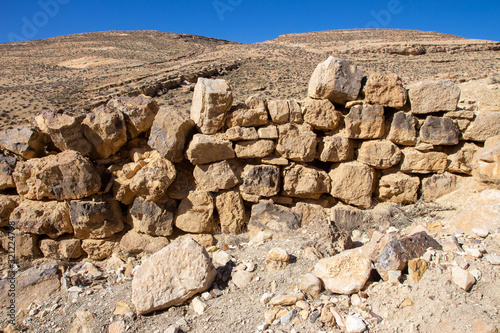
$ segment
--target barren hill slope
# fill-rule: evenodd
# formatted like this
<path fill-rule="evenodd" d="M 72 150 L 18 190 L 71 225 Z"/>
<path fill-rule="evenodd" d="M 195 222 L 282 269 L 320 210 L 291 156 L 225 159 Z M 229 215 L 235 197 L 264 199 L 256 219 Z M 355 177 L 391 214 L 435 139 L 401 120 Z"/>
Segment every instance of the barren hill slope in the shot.
<path fill-rule="evenodd" d="M 197 77 L 223 75 L 229 80 L 236 99 L 241 100 L 260 90 L 270 98 L 304 97 L 308 79 L 316 64 L 331 54 L 351 60 L 367 73 L 375 72 L 396 73 L 406 82 L 432 77 L 444 76 L 463 81 L 500 72 L 500 43 L 480 40 L 471 40 L 439 33 L 404 30 L 381 29 L 377 30 L 343 30 L 283 35 L 277 39 L 255 44 L 243 44 L 199 36 L 153 31 L 116 31 L 70 35 L 35 41 L 0 44 L 0 126 L 13 125 L 26 121 L 30 116 L 43 109 L 62 108 L 68 111 L 81 112 L 117 94 L 143 92 L 156 97 L 160 104 L 169 104 L 188 109 L 190 104 L 189 84 L 195 82 Z M 173 89 L 183 85 L 185 89 Z"/>

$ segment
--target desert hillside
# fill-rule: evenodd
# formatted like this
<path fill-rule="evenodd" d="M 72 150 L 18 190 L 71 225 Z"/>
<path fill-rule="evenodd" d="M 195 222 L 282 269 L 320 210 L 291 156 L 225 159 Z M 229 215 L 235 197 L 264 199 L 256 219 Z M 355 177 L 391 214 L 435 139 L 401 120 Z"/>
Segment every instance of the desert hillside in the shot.
<path fill-rule="evenodd" d="M 0 44 L 0 98 L 1 126 L 21 124 L 37 112 L 53 108 L 63 109 L 67 112 L 80 112 L 117 95 L 140 91 L 157 98 L 160 105 L 167 104 L 189 109 L 191 98 L 188 87 L 199 76 L 224 75 L 233 88 L 236 99 L 241 100 L 260 90 L 271 99 L 305 96 L 307 81 L 315 66 L 329 55 L 336 55 L 354 62 L 366 75 L 373 72 L 396 73 L 402 77 L 404 83 L 431 77 L 448 77 L 458 82 L 478 78 L 487 77 L 500 72 L 499 42 L 467 39 L 433 32 L 382 29 L 378 30 L 343 30 L 284 35 L 274 40 L 248 45 L 205 37 L 154 31 L 116 31 L 70 35 L 35 41 Z M 184 85 L 185 89 L 168 89 Z"/>

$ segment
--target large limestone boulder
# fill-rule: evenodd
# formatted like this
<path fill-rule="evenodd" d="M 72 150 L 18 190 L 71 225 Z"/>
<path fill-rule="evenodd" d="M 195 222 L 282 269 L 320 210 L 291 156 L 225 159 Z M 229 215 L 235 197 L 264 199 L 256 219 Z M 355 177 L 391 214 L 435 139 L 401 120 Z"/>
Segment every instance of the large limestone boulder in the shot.
<path fill-rule="evenodd" d="M 26 159 L 36 158 L 42 156 L 44 150 L 45 138 L 43 134 L 25 126 L 20 126 L 15 128 L 2 131 L 0 131 L 0 150 L 6 150 L 11 152 Z"/>
<path fill-rule="evenodd" d="M 412 84 L 408 86 L 409 92 L 408 92 L 411 105 L 411 111 L 415 114 L 425 114 L 440 111 L 456 111 L 457 106 L 460 95 L 460 88 L 450 80 L 444 79 L 439 80 L 428 80 Z"/>
<path fill-rule="evenodd" d="M 242 183 L 240 186 L 240 190 L 242 193 L 259 196 L 270 197 L 278 194 L 280 182 L 280 171 L 279 167 L 270 165 L 246 165 L 242 174 Z"/>
<path fill-rule="evenodd" d="M 422 193 L 423 197 L 427 200 L 433 200 L 438 198 L 455 190 L 457 185 L 457 176 L 449 173 L 445 173 L 441 174 L 435 174 L 422 180 Z"/>
<path fill-rule="evenodd" d="M 123 230 L 124 226 L 123 221 L 123 217 L 119 203 L 114 199 L 110 197 L 95 197 L 82 200 L 74 200 L 69 203 L 69 211 L 74 232 L 75 237 L 81 239 L 100 239 L 107 238 Z"/>
<path fill-rule="evenodd" d="M 0 190 L 3 190 L 16 187 L 12 174 L 14 172 L 17 161 L 14 157 L 4 155 L 0 153 Z"/>
<path fill-rule="evenodd" d="M 475 114 L 475 118 L 467 128 L 463 134 L 463 140 L 469 140 L 483 142 L 492 137 L 500 135 L 500 112 L 482 111 L 476 111 Z"/>
<path fill-rule="evenodd" d="M 56 238 L 64 234 L 68 234 L 73 233 L 73 228 L 70 219 L 69 209 L 66 203 L 54 201 L 44 202 L 28 200 L 25 200 L 20 203 L 18 207 L 14 209 L 10 215 L 10 221 L 14 223 L 17 229 L 23 232 L 40 235 L 47 235 L 52 238 Z"/>
<path fill-rule="evenodd" d="M 414 146 L 417 141 L 417 133 L 416 126 L 418 123 L 417 119 L 412 115 L 401 111 L 394 114 L 390 129 L 388 134 L 387 139 L 399 145 L 410 146 Z"/>
<path fill-rule="evenodd" d="M 291 209 L 284 206 L 278 205 L 269 200 L 261 200 L 259 203 L 252 206 L 251 215 L 248 224 L 248 229 L 252 234 L 256 234 L 260 231 L 268 231 L 278 236 L 288 234 L 300 228 L 301 222 L 301 214 L 295 212 Z"/>
<path fill-rule="evenodd" d="M 354 148 L 353 141 L 342 135 L 337 134 L 333 135 L 330 135 L 323 137 L 319 144 L 319 155 L 318 160 L 325 162 L 340 162 L 347 161 L 352 159 L 354 155 Z"/>
<path fill-rule="evenodd" d="M 200 132 L 204 134 L 215 134 L 224 124 L 226 114 L 231 107 L 233 99 L 231 90 L 225 80 L 221 79 L 208 79 L 199 77 L 194 92 L 190 115 Z"/>
<path fill-rule="evenodd" d="M 309 124 L 298 125 L 294 124 L 279 125 L 279 138 L 276 150 L 281 156 L 299 162 L 310 162 L 314 160 L 316 153 L 317 141 L 317 137 Z"/>
<path fill-rule="evenodd" d="M 4 195 L 0 194 L 0 227 L 4 227 L 8 226 L 10 218 L 10 216 L 13 210 L 18 206 L 18 201 L 17 203 L 16 197 L 12 196 Z"/>
<path fill-rule="evenodd" d="M 384 108 L 380 105 L 364 104 L 362 105 L 356 105 L 351 108 L 349 114 L 344 118 L 347 137 L 353 139 L 374 139 L 381 138 L 385 132 L 385 127 Z"/>
<path fill-rule="evenodd" d="M 100 190 L 101 180 L 92 163 L 80 154 L 74 151 L 68 150 L 53 156 L 49 156 L 17 163 L 13 176 L 19 194 L 27 199 L 40 200 L 44 198 L 60 200 L 77 199 L 87 197 L 96 193 Z"/>
<path fill-rule="evenodd" d="M 452 119 L 448 118 L 439 117 L 433 116 L 428 116 L 420 129 L 420 137 L 423 142 L 429 143 L 435 145 L 454 145 L 458 144 L 459 140 L 459 136 L 460 132 L 457 126 Z"/>
<path fill-rule="evenodd" d="M 362 208 L 368 208 L 371 204 L 371 198 L 373 190 L 375 177 L 374 170 L 366 164 L 358 162 L 346 162 L 348 163 L 343 163 L 332 169 L 329 174 L 331 181 L 331 195 L 349 204 Z"/>
<path fill-rule="evenodd" d="M 188 147 L 186 154 L 190 162 L 195 165 L 206 164 L 223 160 L 230 159 L 235 157 L 235 153 L 233 149 L 231 141 L 223 139 L 217 136 L 199 134 L 195 134 Z"/>
<path fill-rule="evenodd" d="M 162 156 L 175 163 L 178 163 L 182 161 L 184 157 L 184 151 L 186 140 L 194 128 L 194 121 L 185 113 L 172 107 L 161 107 L 155 118 L 151 128 L 151 132 L 149 137 L 148 144 L 151 148 L 156 149 Z"/>
<path fill-rule="evenodd" d="M 216 206 L 219 217 L 221 228 L 221 232 L 226 233 L 233 233 L 235 234 L 240 232 L 245 222 L 245 209 L 243 200 L 239 192 L 234 190 L 224 191 L 218 194 L 216 198 Z"/>
<path fill-rule="evenodd" d="M 420 180 L 418 177 L 412 176 L 399 172 L 395 173 L 382 176 L 379 181 L 378 198 L 381 201 L 386 201 L 403 204 L 412 203 L 416 202 L 418 198 L 418 192 L 420 185 Z"/>
<path fill-rule="evenodd" d="M 198 165 L 194 167 L 193 175 L 198 189 L 203 191 L 216 192 L 220 190 L 233 188 L 240 183 L 239 179 L 229 163 L 224 160 L 224 161 L 208 164 Z"/>
<path fill-rule="evenodd" d="M 445 171 L 447 166 L 447 156 L 445 153 L 432 151 L 428 152 L 422 152 L 414 148 L 406 148 L 402 150 L 402 161 L 400 169 L 404 172 L 411 173 L 418 173 L 422 174 L 431 173 L 441 173 Z"/>
<path fill-rule="evenodd" d="M 69 150 L 79 151 L 83 156 L 90 156 L 92 150 L 92 146 L 84 136 L 83 133 L 82 123 L 83 117 L 74 117 L 67 114 L 54 112 L 43 112 L 35 117 L 35 122 L 40 129 L 49 135 L 54 145 L 62 151 Z"/>
<path fill-rule="evenodd" d="M 500 136 L 496 136 L 486 140 L 484 147 L 478 154 L 478 175 L 480 180 L 487 183 L 494 185 L 500 185 Z"/>
<path fill-rule="evenodd" d="M 334 105 L 329 101 L 325 99 L 321 100 L 314 99 L 310 98 L 306 98 L 302 104 L 302 110 L 304 121 L 309 124 L 315 129 L 320 130 L 333 130 L 339 126 L 341 122 L 342 118 L 342 114 L 338 111 L 336 111 Z"/>
<path fill-rule="evenodd" d="M 286 196 L 317 199 L 324 193 L 330 193 L 330 178 L 326 172 L 317 168 L 304 166 L 299 164 L 285 168 L 283 172 L 284 176 L 283 190 L 282 193 Z"/>
<path fill-rule="evenodd" d="M 349 61 L 339 59 L 329 55 L 328 59 L 318 65 L 314 71 L 309 82 L 308 92 L 308 96 L 315 99 L 327 99 L 334 103 L 340 104 L 344 104 L 348 101 L 355 100 L 360 92 L 363 75 L 361 71 Z"/>
<path fill-rule="evenodd" d="M 124 116 L 122 113 L 114 109 L 111 109 L 105 106 L 99 106 L 86 116 L 82 123 L 84 135 L 88 141 L 93 145 L 93 157 L 101 159 L 105 159 L 112 155 L 116 154 L 127 141 L 127 129 Z"/>
<path fill-rule="evenodd" d="M 401 152 L 399 148 L 389 140 L 375 140 L 371 141 L 366 141 L 362 143 L 358 151 L 358 160 L 372 166 L 377 169 L 384 169 L 389 168 L 399 163 L 401 156 Z"/>
<path fill-rule="evenodd" d="M 215 205 L 213 197 L 208 191 L 191 191 L 186 198 L 182 200 L 178 208 L 175 224 L 176 227 L 181 230 L 190 233 L 209 233 L 213 231 L 214 225 L 213 216 Z"/>
<path fill-rule="evenodd" d="M 162 201 L 166 196 L 168 188 L 176 177 L 176 170 L 174 164 L 167 159 L 163 157 L 156 151 L 152 151 L 148 158 L 144 159 L 145 165 L 138 171 L 135 174 L 130 180 L 129 187 L 135 194 L 144 198 L 147 200 L 158 202 Z"/>
<path fill-rule="evenodd" d="M 274 152 L 276 145 L 273 140 L 254 140 L 252 141 L 242 141 L 235 144 L 234 150 L 238 158 L 260 158 L 265 157 L 270 155 Z"/>
<path fill-rule="evenodd" d="M 151 202 L 140 197 L 137 197 L 130 208 L 128 218 L 130 223 L 135 231 L 147 234 L 153 236 L 168 236 L 172 235 L 173 231 L 175 215 L 177 208 L 174 200 L 166 200 L 166 202 L 160 203 Z"/>
<path fill-rule="evenodd" d="M 145 132 L 150 129 L 157 113 L 158 113 L 159 107 L 155 100 L 151 97 L 142 94 L 137 96 L 118 96 L 111 99 L 107 104 L 108 108 L 116 110 L 124 114 L 129 138 L 136 138 L 141 133 Z"/>
<path fill-rule="evenodd" d="M 180 305 L 193 296 L 206 290 L 210 287 L 216 276 L 217 272 L 209 256 L 204 247 L 195 242 L 190 236 L 179 238 L 144 261 L 135 274 L 132 283 L 132 301 L 139 314 L 145 314 L 170 307 Z"/>
<path fill-rule="evenodd" d="M 364 286 L 370 276 L 372 265 L 371 260 L 363 255 L 363 252 L 359 249 L 353 249 L 342 252 L 332 257 L 322 259 L 314 266 L 313 274 L 322 280 L 326 290 L 338 294 L 343 294 L 348 295 L 359 292 Z"/>
<path fill-rule="evenodd" d="M 365 99 L 368 103 L 380 105 L 393 108 L 400 109 L 407 103 L 407 91 L 403 86 L 400 78 L 394 74 L 385 75 L 381 74 L 373 74 L 368 77 L 367 83 L 364 88 Z"/>

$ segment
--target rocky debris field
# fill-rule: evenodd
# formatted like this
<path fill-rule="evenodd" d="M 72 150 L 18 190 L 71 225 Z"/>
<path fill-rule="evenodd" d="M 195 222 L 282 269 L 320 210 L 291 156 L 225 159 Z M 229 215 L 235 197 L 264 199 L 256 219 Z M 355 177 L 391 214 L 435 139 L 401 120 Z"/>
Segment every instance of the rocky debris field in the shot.
<path fill-rule="evenodd" d="M 465 183 L 458 190 L 439 200 L 439 207 L 448 206 L 450 198 L 468 196 L 472 203 L 453 210 L 436 210 L 437 203 L 425 209 L 416 205 L 401 207 L 400 214 L 415 218 L 407 220 L 408 225 L 389 226 L 385 229 L 352 230 L 348 243 L 344 237 L 333 242 L 337 248 L 354 248 L 326 258 L 311 244 L 310 233 L 304 228 L 297 231 L 294 237 L 283 238 L 263 232 L 252 237 L 248 234 L 217 236 L 217 245 L 203 248 L 186 235 L 155 254 L 130 257 L 115 255 L 103 261 L 64 262 L 42 259 L 35 260 L 32 267 L 23 271 L 19 278 L 25 289 L 18 302 L 26 307 L 18 313 L 19 331 L 35 332 L 224 332 L 228 330 L 254 332 L 497 332 L 500 315 L 498 280 L 500 276 L 500 235 L 497 223 L 473 210 L 473 205 L 480 203 L 498 210 L 500 203 L 500 192 L 496 190 L 471 191 L 471 183 Z M 474 220 L 463 221 L 460 216 L 470 214 L 479 216 Z M 13 327 L 7 327 L 5 332 L 14 332 Z M 161 264 L 168 259 L 169 265 Z"/>

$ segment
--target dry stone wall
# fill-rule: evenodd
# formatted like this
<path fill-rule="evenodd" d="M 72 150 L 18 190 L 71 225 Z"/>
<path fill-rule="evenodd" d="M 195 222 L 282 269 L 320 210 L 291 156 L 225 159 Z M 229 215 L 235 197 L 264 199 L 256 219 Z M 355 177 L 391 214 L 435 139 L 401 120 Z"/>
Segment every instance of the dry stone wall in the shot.
<path fill-rule="evenodd" d="M 129 254 L 158 251 L 179 235 L 187 233 L 202 245 L 212 245 L 214 234 L 264 231 L 283 236 L 303 227 L 314 232 L 334 223 L 339 228 L 358 227 L 388 218 L 376 204 L 383 202 L 398 204 L 414 203 L 420 198 L 432 200 L 453 190 L 459 176 L 472 176 L 488 186 L 500 187 L 500 112 L 456 109 L 461 90 L 450 80 L 419 81 L 405 88 L 398 76 L 374 74 L 367 77 L 349 61 L 330 57 L 316 68 L 310 80 L 307 97 L 300 100 L 266 100 L 260 95 L 253 96 L 243 103 L 234 103 L 231 89 L 225 80 L 200 78 L 194 90 L 192 109 L 189 115 L 171 107 L 159 107 L 153 98 L 144 95 L 116 97 L 78 118 L 58 111 L 43 112 L 34 118 L 32 127 L 21 127 L 0 132 L 0 225 L 3 236 L 14 225 L 19 257 L 45 256 L 50 258 L 73 259 L 84 256 L 100 261 L 118 251 Z"/>

